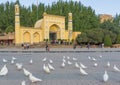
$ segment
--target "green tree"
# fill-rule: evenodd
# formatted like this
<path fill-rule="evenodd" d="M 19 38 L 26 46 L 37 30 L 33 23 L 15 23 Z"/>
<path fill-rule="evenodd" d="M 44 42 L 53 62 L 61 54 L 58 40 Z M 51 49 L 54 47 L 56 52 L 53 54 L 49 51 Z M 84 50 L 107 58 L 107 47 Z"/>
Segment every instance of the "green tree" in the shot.
<path fill-rule="evenodd" d="M 19 0 L 16 0 L 15 4 L 19 4 L 20 6 L 20 4 Z"/>
<path fill-rule="evenodd" d="M 6 33 L 11 32 L 11 33 L 14 32 L 14 27 L 11 25 L 7 27 L 5 31 Z"/>
<path fill-rule="evenodd" d="M 104 38 L 105 36 L 106 35 L 110 35 L 113 45 L 116 41 L 117 35 L 117 34 L 111 31 L 104 29 L 102 29 L 104 34 Z"/>
<path fill-rule="evenodd" d="M 104 40 L 104 45 L 107 46 L 112 46 L 112 42 L 110 36 L 111 35 L 105 35 Z"/>
<path fill-rule="evenodd" d="M 99 29 L 94 29 L 86 31 L 87 37 L 88 35 L 89 42 L 91 42 L 95 44 L 97 44 L 103 42 L 104 35 L 103 30 Z"/>
<path fill-rule="evenodd" d="M 86 33 L 81 33 L 83 34 L 78 35 L 76 39 L 77 43 L 79 44 L 88 42 L 88 38 Z"/>
<path fill-rule="evenodd" d="M 116 42 L 116 44 L 120 44 L 120 34 L 118 34 Z"/>

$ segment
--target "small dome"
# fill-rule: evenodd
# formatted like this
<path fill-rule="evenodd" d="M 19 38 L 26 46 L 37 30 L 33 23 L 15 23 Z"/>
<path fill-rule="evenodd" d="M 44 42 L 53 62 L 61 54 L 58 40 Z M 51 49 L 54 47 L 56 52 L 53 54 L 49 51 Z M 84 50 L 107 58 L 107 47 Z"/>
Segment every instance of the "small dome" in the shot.
<path fill-rule="evenodd" d="M 43 19 L 38 20 L 35 24 L 34 27 L 35 28 L 41 28 L 42 23 Z"/>

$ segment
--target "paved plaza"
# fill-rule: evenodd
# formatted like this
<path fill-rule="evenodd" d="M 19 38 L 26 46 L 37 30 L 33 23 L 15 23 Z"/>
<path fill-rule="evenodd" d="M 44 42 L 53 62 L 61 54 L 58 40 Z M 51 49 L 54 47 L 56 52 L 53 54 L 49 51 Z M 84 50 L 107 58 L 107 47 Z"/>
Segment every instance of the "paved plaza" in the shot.
<path fill-rule="evenodd" d="M 36 48 L 34 49 L 28 49 L 28 50 L 12 48 L 13 49 L 0 49 L 0 69 L 4 66 L 2 65 L 6 64 L 8 69 L 8 74 L 5 76 L 0 76 L 0 85 L 21 85 L 21 83 L 24 79 L 26 81 L 26 85 L 120 85 L 120 72 L 115 72 L 113 68 L 113 65 L 116 65 L 119 69 L 120 67 L 120 53 L 118 48 L 116 49 L 115 47 L 114 49 L 106 48 L 101 49 L 101 48 L 92 49 L 82 48 L 73 49 L 68 48 L 56 49 L 58 48 L 51 49 L 51 51 L 50 52 L 46 52 L 45 49 Z M 16 58 L 15 63 L 21 63 L 23 64 L 23 68 L 25 68 L 31 72 L 34 76 L 43 80 L 42 82 L 32 83 L 31 82 L 28 77 L 25 76 L 23 72 L 23 70 L 18 71 L 16 68 L 15 64 L 11 64 L 11 60 L 13 56 Z M 46 65 L 50 62 L 48 61 L 51 60 L 54 62 L 51 65 L 56 69 L 53 71 L 51 70 L 50 74 L 46 74 L 43 70 L 43 64 L 47 64 Z M 80 69 L 75 67 L 75 63 L 76 61 L 79 65 L 80 62 L 84 64 L 88 68 L 84 69 L 88 74 L 89 75 L 85 76 L 81 75 L 80 70 Z M 103 75 L 105 70 L 107 70 L 109 76 L 109 80 L 105 83 L 104 81 L 103 83 Z M 63 56 L 65 56 L 66 63 L 64 68 L 61 67 Z M 93 57 L 97 60 L 95 61 L 91 61 L 93 60 L 88 59 L 88 57 Z M 3 58 L 7 60 L 9 61 L 6 63 L 3 62 L 2 60 Z M 109 60 L 110 64 L 110 67 L 107 67 L 107 63 Z M 32 58 L 33 62 L 31 65 L 29 62 Z M 99 65 L 95 67 L 94 65 L 95 62 Z M 45 58 L 48 59 L 45 61 L 41 61 Z M 67 61 L 69 61 L 73 64 L 68 64 Z M 75 58 L 78 60 L 73 60 L 73 58 Z M 102 57 L 99 56 L 101 55 Z"/>
<path fill-rule="evenodd" d="M 101 51 L 106 52 L 110 52 L 108 51 L 115 52 L 120 52 L 120 48 L 89 48 L 91 49 L 85 48 L 75 48 L 77 49 L 69 48 L 50 48 L 50 52 L 64 52 L 62 53 L 70 52 L 103 52 Z M 46 48 L 32 48 L 28 49 L 18 48 L 11 47 L 13 48 L 0 48 L 0 52 L 34 52 L 32 53 L 37 52 L 39 53 L 40 52 L 46 52 Z"/>

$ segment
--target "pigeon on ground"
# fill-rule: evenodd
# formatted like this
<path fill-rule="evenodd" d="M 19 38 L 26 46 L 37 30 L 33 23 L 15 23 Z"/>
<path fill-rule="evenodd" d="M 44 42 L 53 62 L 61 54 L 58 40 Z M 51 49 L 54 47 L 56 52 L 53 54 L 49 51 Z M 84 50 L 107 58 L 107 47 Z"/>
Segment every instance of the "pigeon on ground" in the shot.
<path fill-rule="evenodd" d="M 8 74 L 8 69 L 6 65 L 7 64 L 5 64 L 0 71 L 0 76 L 4 76 Z"/>
<path fill-rule="evenodd" d="M 42 79 L 37 78 L 31 74 L 30 73 L 29 78 L 32 83 L 36 83 L 42 81 Z"/>
<path fill-rule="evenodd" d="M 108 81 L 109 77 L 107 72 L 106 70 L 103 76 L 103 81 L 106 82 Z"/>

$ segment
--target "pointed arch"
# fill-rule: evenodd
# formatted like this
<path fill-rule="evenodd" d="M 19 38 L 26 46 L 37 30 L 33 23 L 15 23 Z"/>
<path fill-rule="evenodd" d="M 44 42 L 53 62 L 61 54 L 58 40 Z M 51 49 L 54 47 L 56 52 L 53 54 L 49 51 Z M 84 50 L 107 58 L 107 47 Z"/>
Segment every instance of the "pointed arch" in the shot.
<path fill-rule="evenodd" d="M 49 38 L 50 40 L 53 36 L 53 40 L 60 39 L 60 27 L 56 24 L 54 24 L 50 26 L 49 31 Z"/>
<path fill-rule="evenodd" d="M 24 31 L 23 38 L 23 43 L 30 43 L 31 41 L 31 37 L 29 32 L 27 30 L 25 33 Z"/>
<path fill-rule="evenodd" d="M 40 34 L 37 32 L 36 31 L 33 35 L 33 43 L 39 43 L 40 41 Z"/>

